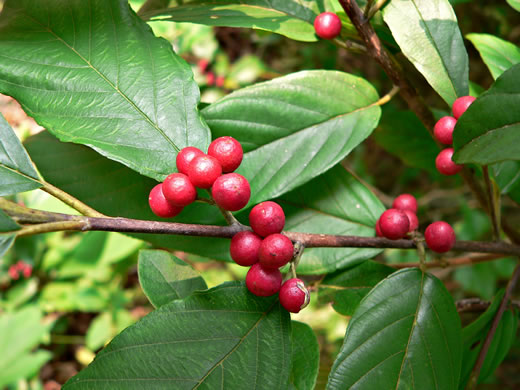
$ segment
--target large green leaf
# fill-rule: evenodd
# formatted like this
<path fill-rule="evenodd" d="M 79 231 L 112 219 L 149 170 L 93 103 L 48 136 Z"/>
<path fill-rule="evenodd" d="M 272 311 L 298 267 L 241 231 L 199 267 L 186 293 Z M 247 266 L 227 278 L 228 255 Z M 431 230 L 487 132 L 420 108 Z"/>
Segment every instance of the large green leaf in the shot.
<path fill-rule="evenodd" d="M 393 0 L 383 9 L 383 16 L 404 55 L 408 58 L 436 91 L 450 106 L 456 98 L 468 94 L 468 58 L 457 22 L 456 16 L 448 0 Z"/>
<path fill-rule="evenodd" d="M 0 113 L 0 196 L 3 196 L 31 190 L 41 187 L 42 185 L 39 181 L 39 177 L 27 153 L 14 132 L 2 115 Z"/>
<path fill-rule="evenodd" d="M 291 321 L 292 332 L 291 336 L 292 348 L 292 365 L 289 385 L 288 390 L 310 390 L 314 389 L 318 373 L 319 365 L 320 351 L 318 341 L 312 329 L 309 325 L 296 321 Z"/>
<path fill-rule="evenodd" d="M 348 325 L 344 343 L 330 374 L 327 389 L 376 389 L 380 390 L 393 389 L 434 389 L 453 390 L 458 388 L 461 360 L 461 329 L 460 320 L 452 298 L 442 283 L 436 278 L 417 269 L 408 269 L 394 273 L 377 285 L 362 301 Z"/>
<path fill-rule="evenodd" d="M 145 294 L 153 305 L 157 308 L 176 299 L 181 299 L 186 297 L 196 290 L 206 290 L 207 286 L 203 278 L 192 268 L 186 263 L 165 251 L 149 250 L 141 250 L 139 254 L 138 265 L 139 281 Z"/>
<path fill-rule="evenodd" d="M 288 384 L 291 363 L 290 320 L 288 312 L 281 308 L 277 297 L 265 298 L 255 297 L 240 283 L 228 283 L 204 292 L 196 292 L 183 300 L 176 300 L 161 307 L 121 333 L 103 350 L 89 366 L 65 384 L 64 389 L 88 389 L 97 388 L 126 389 L 149 388 L 158 389 L 229 388 L 244 389 L 258 387 L 269 389 L 285 389 Z"/>
<path fill-rule="evenodd" d="M 302 1 L 292 0 L 247 0 L 243 1 L 223 0 L 196 0 L 182 6 L 152 12 L 142 16 L 154 20 L 170 20 L 176 22 L 185 22 L 196 23 L 214 26 L 243 27 L 271 31 L 299 41 L 317 41 L 312 23 L 317 14 L 311 8 L 312 2 L 306 0 Z"/>
<path fill-rule="evenodd" d="M 37 7 L 32 0 L 8 0 L 0 17 L 0 91 L 17 99 L 29 115 L 64 141 L 86 144 L 104 155 L 153 178 L 162 179 L 174 170 L 176 153 L 184 146 L 207 147 L 210 137 L 209 130 L 198 114 L 199 91 L 189 66 L 173 52 L 170 44 L 165 40 L 154 37 L 149 26 L 132 12 L 126 0 L 92 0 L 87 4 L 82 0 L 60 1 L 56 0 L 42 0 Z"/>
<path fill-rule="evenodd" d="M 502 74 L 495 82 L 490 89 L 481 95 L 458 120 L 453 135 L 453 142 L 455 153 L 453 158 L 456 163 L 490 164 L 507 160 L 520 160 L 520 112 L 518 108 L 520 101 L 520 64 L 517 64 Z"/>
<path fill-rule="evenodd" d="M 520 1 L 518 0 L 506 0 L 511 7 L 515 9 L 515 10 L 520 12 Z"/>
<path fill-rule="evenodd" d="M 378 99 L 377 92 L 366 80 L 344 73 L 335 71 L 303 71 L 236 91 L 204 109 L 202 114 L 211 128 L 214 136 L 231 135 L 241 142 L 247 152 L 241 165 L 237 172 L 249 178 L 252 194 L 250 205 L 279 196 L 297 187 L 324 172 L 343 159 L 355 147 L 371 134 L 380 117 L 380 107 L 374 104 Z"/>
<path fill-rule="evenodd" d="M 481 34 L 474 33 L 466 35 L 466 38 L 472 42 L 479 52 L 484 62 L 490 71 L 494 79 L 498 78 L 502 73 L 514 65 L 520 63 L 520 48 L 517 46 L 509 42 L 489 34 Z"/>

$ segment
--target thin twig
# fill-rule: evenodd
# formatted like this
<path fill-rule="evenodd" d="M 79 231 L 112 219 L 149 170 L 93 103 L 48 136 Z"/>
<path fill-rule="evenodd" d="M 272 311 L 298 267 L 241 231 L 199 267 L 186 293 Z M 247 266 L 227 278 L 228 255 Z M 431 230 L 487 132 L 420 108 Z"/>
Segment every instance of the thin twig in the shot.
<path fill-rule="evenodd" d="M 424 262 L 424 266 L 427 268 L 451 268 L 475 264 L 483 262 L 493 261 L 499 259 L 507 257 L 501 254 L 486 254 L 488 255 L 474 256 L 464 256 L 445 260 Z M 396 269 L 409 268 L 419 267 L 420 263 L 415 262 L 411 263 L 406 263 L 386 264 L 389 266 Z"/>
<path fill-rule="evenodd" d="M 392 89 L 385 95 L 382 97 L 375 103 L 374 104 L 379 106 L 383 105 L 387 103 L 398 93 L 400 89 L 398 86 L 394 85 Z"/>
<path fill-rule="evenodd" d="M 140 8 L 137 13 L 138 15 L 142 17 L 147 13 L 160 9 L 167 8 L 170 1 L 171 0 L 147 0 Z"/>
<path fill-rule="evenodd" d="M 97 217 L 101 218 L 106 216 L 102 214 L 90 207 L 71 195 L 49 183 L 44 182 L 44 184 L 41 189 L 46 192 L 68 205 L 82 214 L 86 216 L 93 217 Z"/>
<path fill-rule="evenodd" d="M 384 6 L 387 0 L 378 0 L 376 4 L 371 7 L 368 13 L 365 12 L 366 19 L 369 20 Z"/>
<path fill-rule="evenodd" d="M 498 200 L 495 195 L 489 173 L 488 165 L 482 166 L 484 179 L 488 198 L 489 213 L 493 229 L 493 237 L 497 242 L 500 238 L 500 223 L 499 218 L 497 212 L 498 208 L 497 204 Z"/>

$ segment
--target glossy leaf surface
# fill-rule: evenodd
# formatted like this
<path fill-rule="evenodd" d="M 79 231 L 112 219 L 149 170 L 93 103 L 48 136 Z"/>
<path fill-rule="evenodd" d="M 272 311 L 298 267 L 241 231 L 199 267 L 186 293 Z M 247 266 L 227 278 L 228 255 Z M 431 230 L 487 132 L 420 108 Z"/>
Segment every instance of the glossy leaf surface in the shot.
<path fill-rule="evenodd" d="M 292 333 L 291 337 L 292 349 L 292 365 L 289 385 L 288 390 L 314 390 L 318 373 L 320 353 L 318 341 L 314 332 L 310 326 L 304 323 L 296 321 L 291 322 Z"/>
<path fill-rule="evenodd" d="M 484 62 L 490 71 L 494 79 L 496 79 L 504 72 L 514 65 L 520 63 L 520 48 L 517 46 L 509 42 L 489 34 L 481 34 L 474 33 L 466 35 L 466 38 L 471 41 L 479 52 Z"/>

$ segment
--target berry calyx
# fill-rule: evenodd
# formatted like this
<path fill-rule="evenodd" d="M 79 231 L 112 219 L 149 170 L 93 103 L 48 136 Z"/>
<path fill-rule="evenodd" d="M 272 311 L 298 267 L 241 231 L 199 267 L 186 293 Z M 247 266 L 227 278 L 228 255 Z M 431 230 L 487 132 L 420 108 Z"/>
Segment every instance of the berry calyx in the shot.
<path fill-rule="evenodd" d="M 215 181 L 222 173 L 222 169 L 220 164 L 217 159 L 211 156 L 205 155 L 201 155 L 193 158 L 191 162 L 188 167 L 188 176 L 190 180 L 195 187 L 207 189 L 211 187 Z"/>
<path fill-rule="evenodd" d="M 381 231 L 380 224 L 380 219 L 378 219 L 375 226 L 375 229 L 377 237 L 384 237 Z"/>
<path fill-rule="evenodd" d="M 234 235 L 231 240 L 230 251 L 231 258 L 238 264 L 242 266 L 250 266 L 258 262 L 258 255 L 261 243 L 262 243 L 262 238 L 250 231 L 243 231 Z"/>
<path fill-rule="evenodd" d="M 217 205 L 221 207 L 222 209 L 230 211 L 236 211 L 241 209 L 246 206 L 249 201 L 251 193 L 250 185 L 245 177 L 236 173 L 228 173 L 217 178 L 213 184 L 212 189 L 212 196 Z"/>
<path fill-rule="evenodd" d="M 408 232 L 411 232 L 417 229 L 419 225 L 419 222 L 417 217 L 415 213 L 414 213 L 409 210 L 403 210 L 404 214 L 405 213 L 409 220 L 409 228 Z"/>
<path fill-rule="evenodd" d="M 152 211 L 156 215 L 163 218 L 171 218 L 177 215 L 182 211 L 182 207 L 175 206 L 168 201 L 165 197 L 162 190 L 162 184 L 157 184 L 151 191 L 149 195 L 149 204 Z"/>
<path fill-rule="evenodd" d="M 186 175 L 182 173 L 173 173 L 166 178 L 162 185 L 162 191 L 166 199 L 175 206 L 182 207 L 186 206 L 194 202 L 197 196 L 196 188 L 194 186 Z"/>
<path fill-rule="evenodd" d="M 283 229 L 285 222 L 285 215 L 282 208 L 277 203 L 270 201 L 266 201 L 254 206 L 249 215 L 249 219 L 250 225 L 254 232 L 263 237 L 276 233 L 280 233 Z"/>
<path fill-rule="evenodd" d="M 208 155 L 216 158 L 222 166 L 222 171 L 225 173 L 232 172 L 238 168 L 242 161 L 243 157 L 243 150 L 241 145 L 235 138 L 228 136 L 216 138 L 211 144 L 208 149 Z"/>
<path fill-rule="evenodd" d="M 426 243 L 430 249 L 434 251 L 439 253 L 443 253 L 449 251 L 453 246 L 456 240 L 455 234 L 453 228 L 447 223 L 443 221 L 438 221 L 431 224 L 426 228 L 424 235 Z"/>
<path fill-rule="evenodd" d="M 453 131 L 457 121 L 454 117 L 449 116 L 445 116 L 441 118 L 437 122 L 434 127 L 434 137 L 441 143 L 447 145 L 451 145 L 453 142 Z"/>
<path fill-rule="evenodd" d="M 402 194 L 395 198 L 391 207 L 400 210 L 408 210 L 414 213 L 418 212 L 417 211 L 417 201 L 415 197 L 413 195 L 409 194 Z"/>
<path fill-rule="evenodd" d="M 384 237 L 394 240 L 402 238 L 409 232 L 410 222 L 406 214 L 402 210 L 394 209 L 389 209 L 382 214 L 380 218 L 380 228 L 382 233 Z"/>
<path fill-rule="evenodd" d="M 294 253 L 294 248 L 290 238 L 278 233 L 267 236 L 262 242 L 258 254 L 260 264 L 265 268 L 278 268 L 283 266 L 289 262 L 292 258 Z"/>
<path fill-rule="evenodd" d="M 323 12 L 316 17 L 314 21 L 314 26 L 316 34 L 320 37 L 324 39 L 334 39 L 340 34 L 341 30 L 341 21 L 339 17 L 335 13 L 329 12 Z"/>
<path fill-rule="evenodd" d="M 455 119 L 457 119 L 464 114 L 464 113 L 467 109 L 476 99 L 475 97 L 471 96 L 464 96 L 455 100 L 452 106 L 453 115 Z"/>
<path fill-rule="evenodd" d="M 255 295 L 265 297 L 274 295 L 280 290 L 282 282 L 282 273 L 277 269 L 264 269 L 259 263 L 255 263 L 249 270 L 246 276 L 246 285 L 249 291 Z"/>
<path fill-rule="evenodd" d="M 282 286 L 280 290 L 279 297 L 280 302 L 283 307 L 290 312 L 294 313 L 298 313 L 299 311 L 307 306 L 310 300 L 310 295 L 302 280 L 297 278 L 293 278 L 286 281 Z"/>
<path fill-rule="evenodd" d="M 200 156 L 205 154 L 199 149 L 194 147 L 184 147 L 177 155 L 176 160 L 176 164 L 178 172 L 188 175 L 188 167 L 191 162 L 196 156 Z"/>
<path fill-rule="evenodd" d="M 446 148 L 441 151 L 436 158 L 435 162 L 437 170 L 444 175 L 454 175 L 461 171 L 464 166 L 456 164 L 454 161 L 453 163 L 452 157 L 454 153 L 454 148 Z"/>

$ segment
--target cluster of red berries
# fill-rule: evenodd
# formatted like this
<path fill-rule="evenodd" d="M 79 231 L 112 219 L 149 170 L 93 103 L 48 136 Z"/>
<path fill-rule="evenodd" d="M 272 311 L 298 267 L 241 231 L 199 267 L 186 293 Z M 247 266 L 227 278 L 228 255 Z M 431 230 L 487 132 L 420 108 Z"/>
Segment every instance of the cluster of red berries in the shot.
<path fill-rule="evenodd" d="M 209 87 L 214 85 L 220 88 L 224 86 L 225 80 L 224 76 L 216 76 L 214 72 L 210 71 L 208 68 L 210 64 L 210 62 L 206 59 L 200 59 L 197 64 L 197 66 L 200 72 L 206 76 L 206 83 Z"/>
<path fill-rule="evenodd" d="M 207 189 L 211 188 L 212 197 L 216 204 L 226 211 L 237 211 L 244 207 L 249 201 L 251 192 L 249 183 L 246 178 L 239 174 L 232 172 L 238 168 L 242 161 L 243 151 L 240 143 L 231 137 L 226 136 L 215 139 L 210 145 L 206 154 L 196 147 L 184 147 L 178 154 L 176 158 L 177 173 L 170 174 L 163 183 L 156 185 L 151 191 L 149 197 L 149 204 L 153 212 L 159 217 L 170 218 L 180 213 L 184 207 L 194 202 L 197 198 L 197 192 L 196 188 Z"/>
<path fill-rule="evenodd" d="M 285 215 L 282 208 L 276 202 L 267 201 L 256 205 L 249 214 L 249 220 L 252 231 L 243 231 L 238 233 L 232 238 L 230 246 L 230 255 L 237 264 L 250 267 L 246 277 L 246 286 L 251 293 L 258 296 L 271 296 L 279 292 L 279 298 L 282 305 L 288 311 L 296 313 L 309 304 L 309 293 L 300 279 L 294 278 L 288 280 L 282 284 L 282 275 L 279 269 L 291 261 L 294 256 L 294 247 L 290 239 L 281 233 L 285 224 Z"/>
<path fill-rule="evenodd" d="M 324 12 L 315 17 L 314 23 L 315 33 L 321 38 L 330 40 L 336 38 L 340 34 L 342 26 L 340 18 L 334 13 L 330 12 Z"/>
<path fill-rule="evenodd" d="M 376 224 L 376 232 L 377 236 L 394 240 L 403 238 L 417 229 L 419 225 L 418 219 L 416 215 L 417 209 L 417 202 L 414 196 L 410 194 L 401 194 L 393 201 L 392 208 L 383 212 Z M 431 224 L 426 228 L 424 235 L 426 243 L 430 249 L 436 252 L 441 253 L 449 251 L 454 245 L 456 238 L 453 228 L 447 223 L 442 221 L 438 221 Z"/>
<path fill-rule="evenodd" d="M 453 116 L 445 116 L 439 119 L 434 127 L 434 136 L 436 140 L 445 145 L 451 145 L 453 142 L 453 133 L 457 120 L 467 109 L 473 102 L 475 98 L 471 96 L 464 96 L 455 100 L 452 106 Z M 464 167 L 453 162 L 452 157 L 454 152 L 453 148 L 449 147 L 442 150 L 438 155 L 435 162 L 437 170 L 444 175 L 455 175 Z"/>
<path fill-rule="evenodd" d="M 19 279 L 21 274 L 24 278 L 28 278 L 31 276 L 33 268 L 30 264 L 27 263 L 22 260 L 20 260 L 15 264 L 10 266 L 8 270 L 8 274 L 11 279 L 13 280 L 17 280 Z"/>

